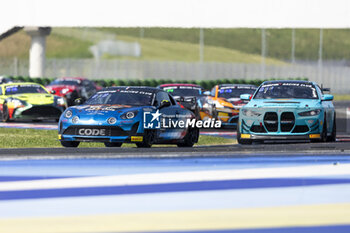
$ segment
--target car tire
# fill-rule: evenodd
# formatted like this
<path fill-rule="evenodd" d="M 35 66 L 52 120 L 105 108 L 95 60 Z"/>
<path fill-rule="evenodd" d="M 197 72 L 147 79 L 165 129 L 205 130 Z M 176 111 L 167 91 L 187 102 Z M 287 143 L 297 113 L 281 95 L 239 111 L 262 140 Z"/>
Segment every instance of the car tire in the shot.
<path fill-rule="evenodd" d="M 327 121 L 325 116 L 324 118 L 324 122 L 321 134 L 321 139 L 320 137 L 319 142 L 326 142 L 327 140 Z"/>
<path fill-rule="evenodd" d="M 145 130 L 143 137 L 143 141 L 141 142 L 136 143 L 137 147 L 142 148 L 150 148 L 156 140 L 156 131 L 154 130 Z"/>
<path fill-rule="evenodd" d="M 11 120 L 9 115 L 8 108 L 6 103 L 4 103 L 3 106 L 2 117 L 2 121 L 5 122 L 10 122 Z"/>
<path fill-rule="evenodd" d="M 333 124 L 331 136 L 330 135 L 327 139 L 327 141 L 331 142 L 335 142 L 336 140 L 336 113 L 334 113 Z"/>
<path fill-rule="evenodd" d="M 106 142 L 104 143 L 105 147 L 121 147 L 123 143 L 117 142 Z"/>
<path fill-rule="evenodd" d="M 81 142 L 75 141 L 61 141 L 61 145 L 64 147 L 78 147 L 80 143 Z"/>
<path fill-rule="evenodd" d="M 248 145 L 252 144 L 252 140 L 250 139 L 241 139 L 241 132 L 240 134 L 239 130 L 237 130 L 237 139 L 238 143 L 244 145 Z"/>
<path fill-rule="evenodd" d="M 193 147 L 194 144 L 198 142 L 199 136 L 199 129 L 197 128 L 189 128 L 188 132 L 184 138 L 182 142 L 177 143 L 177 146 L 180 147 Z"/>

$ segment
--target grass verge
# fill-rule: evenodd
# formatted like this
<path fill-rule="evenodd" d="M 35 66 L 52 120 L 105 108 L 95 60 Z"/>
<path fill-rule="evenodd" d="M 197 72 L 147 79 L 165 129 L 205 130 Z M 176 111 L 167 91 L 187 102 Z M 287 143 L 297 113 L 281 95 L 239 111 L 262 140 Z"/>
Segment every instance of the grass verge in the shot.
<path fill-rule="evenodd" d="M 334 101 L 350 101 L 350 96 L 349 94 L 345 94 L 341 95 L 335 94 L 334 97 Z"/>
<path fill-rule="evenodd" d="M 53 130 L 46 130 L 24 129 L 0 128 L 0 148 L 43 148 L 62 147 L 60 143 L 57 138 L 57 131 Z M 236 140 L 210 136 L 205 136 L 201 135 L 199 141 L 198 145 L 211 145 L 234 144 Z M 90 143 L 84 142 L 79 145 L 79 147 L 104 147 L 104 143 Z M 135 144 L 123 144 L 123 147 L 135 147 Z M 169 146 L 169 145 L 158 145 L 161 146 Z M 170 145 L 171 147 L 175 145 Z"/>

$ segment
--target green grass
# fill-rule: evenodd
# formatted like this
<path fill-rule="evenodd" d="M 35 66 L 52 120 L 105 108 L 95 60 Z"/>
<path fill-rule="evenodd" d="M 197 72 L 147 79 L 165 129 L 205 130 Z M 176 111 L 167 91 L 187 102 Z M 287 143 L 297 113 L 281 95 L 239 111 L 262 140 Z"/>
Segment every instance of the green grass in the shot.
<path fill-rule="evenodd" d="M 0 128 L 0 148 L 43 148 L 62 147 L 60 143 L 57 138 L 57 131 L 53 130 L 46 130 L 24 129 Z M 236 140 L 222 138 L 209 136 L 205 136 L 201 135 L 199 141 L 198 145 L 213 145 L 232 144 L 236 143 Z M 79 145 L 79 147 L 104 147 L 104 143 L 90 143 L 84 142 Z M 123 147 L 135 147 L 135 144 L 123 144 Z M 158 145 L 161 146 L 169 146 L 167 145 Z"/>
<path fill-rule="evenodd" d="M 123 57 L 116 57 L 110 56 L 107 58 L 114 58 L 134 60 L 147 60 L 170 61 L 199 62 L 199 47 L 197 44 L 193 44 L 184 42 L 171 41 L 155 39 L 146 38 L 142 39 L 135 37 L 119 35 L 118 39 L 125 41 L 135 42 L 136 41 L 140 43 L 142 48 L 142 54 L 141 58 Z M 209 46 L 205 46 L 204 51 L 204 56 L 203 60 L 207 62 L 225 62 L 248 63 L 261 63 L 261 56 L 252 54 L 249 54 L 235 50 L 221 47 Z M 267 58 L 266 61 L 267 64 L 283 65 L 285 63 L 275 59 L 271 59 Z"/>
<path fill-rule="evenodd" d="M 350 95 L 349 95 L 343 94 L 345 95 L 334 95 L 334 101 L 350 101 Z"/>
<path fill-rule="evenodd" d="M 199 29 L 192 28 L 188 29 L 172 28 L 144 28 L 144 38 L 140 38 L 140 28 L 95 28 L 90 31 L 83 28 L 53 28 L 51 35 L 47 38 L 47 56 L 51 58 L 91 58 L 92 56 L 88 49 L 92 44 L 103 37 L 103 33 L 108 34 L 115 34 L 117 39 L 123 40 L 138 41 L 142 44 L 143 55 L 140 59 L 161 60 L 188 61 L 198 61 L 198 56 Z M 204 29 L 205 39 L 205 61 L 232 62 L 246 62 L 251 63 L 260 62 L 261 46 L 261 29 Z M 350 29 L 325 29 L 323 41 L 323 59 L 350 59 L 350 54 L 347 48 L 350 48 Z M 266 63 L 280 62 L 279 60 L 291 60 L 291 29 L 267 29 L 267 56 L 272 59 Z M 308 60 L 318 60 L 319 36 L 319 29 L 296 29 L 295 46 L 295 55 L 297 59 Z M 30 42 L 30 38 L 25 32 L 21 31 L 0 42 L 0 58 L 28 58 Z M 86 38 L 88 37 L 83 35 L 94 35 L 95 32 L 96 37 Z M 119 57 L 122 59 L 132 59 L 127 57 Z"/>
<path fill-rule="evenodd" d="M 204 29 L 205 41 L 205 45 L 230 49 L 239 51 L 243 53 L 254 54 L 258 55 L 261 54 L 261 29 Z M 350 59 L 350 54 L 347 49 L 350 45 L 350 29 L 325 29 L 323 32 L 323 59 Z M 297 59 L 308 60 L 318 60 L 319 36 L 319 29 L 295 29 L 295 55 Z M 272 58 L 287 60 L 291 60 L 291 41 L 292 29 L 267 29 L 267 55 Z M 192 28 L 190 29 L 152 28 L 144 28 L 144 37 L 162 40 L 174 41 L 198 44 L 199 38 L 199 29 Z M 136 37 L 140 37 L 140 28 L 101 28 L 101 30 L 119 35 L 126 35 Z"/>
<path fill-rule="evenodd" d="M 93 43 L 88 41 L 80 40 L 79 39 L 53 33 L 47 38 L 46 54 L 48 58 L 93 58 L 92 54 L 90 53 L 88 49 Z M 0 58 L 11 59 L 15 57 L 24 59 L 28 59 L 29 55 L 30 43 L 30 37 L 23 31 L 21 31 L 1 41 L 0 42 Z"/>
<path fill-rule="evenodd" d="M 142 56 L 138 58 L 125 56 L 114 56 L 106 54 L 102 58 L 109 59 L 145 60 L 170 61 L 195 62 L 199 62 L 199 45 L 191 42 L 185 41 L 168 40 L 168 38 L 163 38 L 159 39 L 155 38 L 140 38 L 134 35 L 125 35 L 119 34 L 114 37 L 119 40 L 140 43 L 142 51 Z M 226 62 L 249 63 L 261 63 L 261 55 L 249 54 L 233 49 L 208 45 L 204 47 L 204 61 L 211 62 Z M 98 41 L 115 35 L 113 31 L 109 32 L 103 29 L 89 29 L 87 30 L 83 28 L 54 28 L 52 31 L 52 35 L 58 36 L 62 36 L 66 38 L 70 36 L 76 40 L 84 40 L 89 43 L 97 43 Z M 276 59 L 270 59 L 266 58 L 266 64 L 286 64 Z M 86 37 L 82 37 L 85 33 Z M 171 29 L 176 31 L 176 29 Z"/>

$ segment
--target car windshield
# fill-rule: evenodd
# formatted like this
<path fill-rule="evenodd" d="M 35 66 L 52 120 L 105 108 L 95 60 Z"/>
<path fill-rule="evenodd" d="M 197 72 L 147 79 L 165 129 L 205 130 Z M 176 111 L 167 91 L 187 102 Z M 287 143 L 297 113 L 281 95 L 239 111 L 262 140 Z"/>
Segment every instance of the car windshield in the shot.
<path fill-rule="evenodd" d="M 256 89 L 255 87 L 241 87 L 237 86 L 235 87 L 221 87 L 218 92 L 218 97 L 229 99 L 230 98 L 239 98 L 241 94 L 254 94 L 254 93 Z"/>
<path fill-rule="evenodd" d="M 152 104 L 154 93 L 152 92 L 140 90 L 130 90 L 116 89 L 118 90 L 113 90 L 101 91 L 97 93 L 90 98 L 84 104 L 93 105 L 107 104 L 110 105 L 121 105 L 144 106 L 148 106 Z"/>
<path fill-rule="evenodd" d="M 162 89 L 167 92 L 173 96 L 201 96 L 202 94 L 201 88 L 200 87 L 186 86 L 171 86 L 167 87 L 163 87 Z"/>
<path fill-rule="evenodd" d="M 27 93 L 43 93 L 47 94 L 48 93 L 44 88 L 39 85 L 31 84 L 25 84 L 21 85 L 16 85 L 6 86 L 5 90 L 5 94 L 8 95 L 18 94 Z"/>
<path fill-rule="evenodd" d="M 290 99 L 288 98 L 301 99 L 317 99 L 318 97 L 316 89 L 312 84 L 298 83 L 273 83 L 271 84 L 261 85 L 254 98 L 255 99 L 272 99 L 285 98 Z"/>
<path fill-rule="evenodd" d="M 48 85 L 74 85 L 72 86 L 80 85 L 81 81 L 82 80 L 72 79 L 59 79 L 55 80 Z"/>

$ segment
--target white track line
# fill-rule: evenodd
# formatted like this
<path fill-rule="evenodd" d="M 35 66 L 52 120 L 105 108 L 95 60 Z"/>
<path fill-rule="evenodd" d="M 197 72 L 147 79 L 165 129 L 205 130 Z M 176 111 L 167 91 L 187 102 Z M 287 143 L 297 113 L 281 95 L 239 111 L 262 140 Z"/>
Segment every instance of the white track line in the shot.
<path fill-rule="evenodd" d="M 202 171 L 186 172 L 178 172 L 160 173 L 146 174 L 124 175 L 109 176 L 89 177 L 56 179 L 26 181 L 4 182 L 0 182 L 0 191 L 32 190 L 43 189 L 69 188 L 90 187 L 113 186 L 138 185 L 160 184 L 186 182 L 214 181 L 219 180 L 261 179 L 268 178 L 287 178 L 331 176 L 342 175 L 350 175 L 350 164 L 341 164 L 337 165 L 327 165 L 305 166 L 274 168 L 245 169 L 231 170 Z"/>

